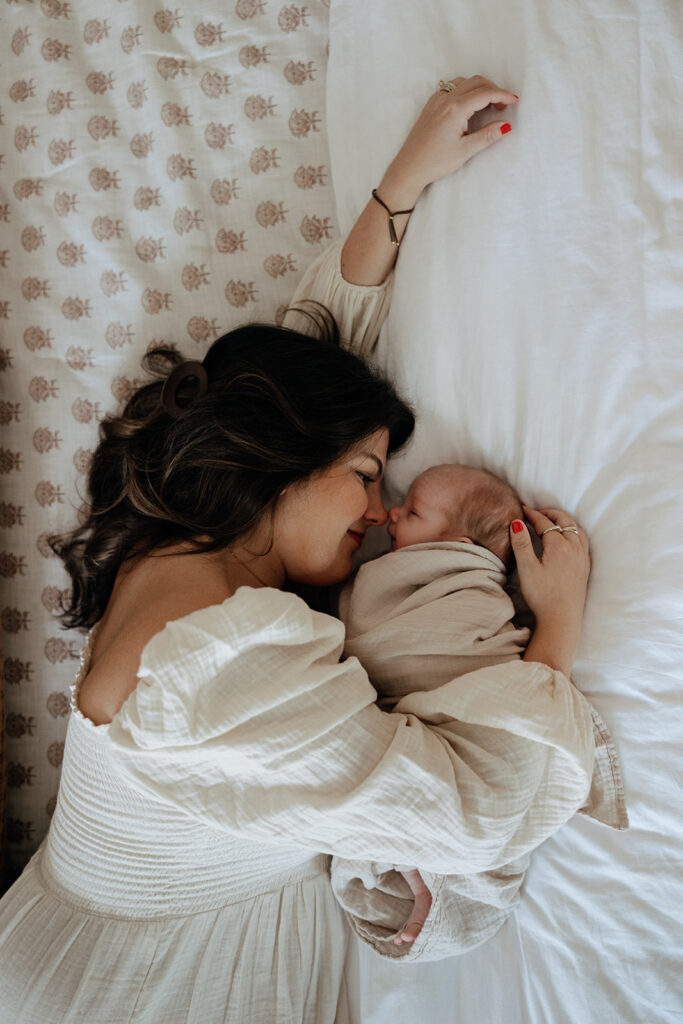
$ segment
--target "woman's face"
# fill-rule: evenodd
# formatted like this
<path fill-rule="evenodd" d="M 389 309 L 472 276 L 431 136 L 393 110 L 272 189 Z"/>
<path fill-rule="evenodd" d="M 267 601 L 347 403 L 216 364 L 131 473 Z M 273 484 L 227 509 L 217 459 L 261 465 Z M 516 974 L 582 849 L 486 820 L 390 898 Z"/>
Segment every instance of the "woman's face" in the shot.
<path fill-rule="evenodd" d="M 372 435 L 328 468 L 297 484 L 290 486 L 280 498 L 274 516 L 273 547 L 286 572 L 287 578 L 293 582 L 318 586 L 327 586 L 345 579 L 352 570 L 352 556 L 359 548 L 367 527 L 384 525 L 388 517 L 380 495 L 380 483 L 386 463 L 389 433 L 384 429 Z"/>

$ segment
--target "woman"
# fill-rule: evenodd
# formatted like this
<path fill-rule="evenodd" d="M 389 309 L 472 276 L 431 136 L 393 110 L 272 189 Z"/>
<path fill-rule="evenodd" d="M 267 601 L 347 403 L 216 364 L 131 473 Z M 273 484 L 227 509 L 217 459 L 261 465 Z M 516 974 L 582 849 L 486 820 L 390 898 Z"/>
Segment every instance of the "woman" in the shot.
<path fill-rule="evenodd" d="M 387 458 L 411 436 L 413 416 L 389 385 L 351 353 L 302 333 L 251 326 L 215 341 L 201 365 L 184 363 L 168 376 L 169 351 L 148 362 L 164 377 L 138 390 L 120 417 L 106 421 L 90 475 L 91 511 L 86 524 L 56 545 L 72 577 L 73 595 L 64 622 L 91 628 L 76 681 L 57 808 L 46 840 L 0 905 L 0 1013 L 14 1024 L 68 1022 L 342 1022 L 348 1020 L 343 971 L 348 928 L 329 887 L 329 854 L 403 862 L 430 871 L 486 870 L 538 845 L 580 807 L 589 787 L 594 754 L 590 710 L 568 681 L 580 631 L 589 565 L 585 534 L 549 532 L 538 562 L 525 527 L 511 534 L 524 592 L 538 624 L 522 664 L 501 667 L 499 692 L 545 694 L 555 742 L 547 744 L 546 721 L 529 726 L 529 776 L 513 770 L 479 778 L 477 751 L 445 741 L 416 716 L 382 713 L 362 667 L 353 659 L 340 663 L 342 626 L 282 589 L 287 585 L 327 586 L 346 577 L 365 530 L 387 521 L 379 489 Z M 393 263 L 409 212 L 391 220 L 373 196 L 344 245 L 334 245 L 305 276 L 296 299 L 316 299 L 330 308 L 352 348 L 369 347 L 388 308 Z M 389 210 L 410 211 L 425 185 L 451 172 L 502 133 L 500 121 L 468 136 L 467 121 L 477 110 L 515 103 L 514 95 L 479 77 L 446 83 L 432 96 L 376 192 Z M 572 522 L 563 511 L 528 512 L 538 533 Z M 436 900 L 423 929 L 435 927 Z"/>

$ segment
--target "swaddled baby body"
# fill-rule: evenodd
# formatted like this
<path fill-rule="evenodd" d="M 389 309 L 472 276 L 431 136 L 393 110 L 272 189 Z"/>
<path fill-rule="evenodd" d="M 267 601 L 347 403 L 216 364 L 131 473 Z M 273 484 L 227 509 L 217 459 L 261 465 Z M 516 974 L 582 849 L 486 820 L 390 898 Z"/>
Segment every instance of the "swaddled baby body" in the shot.
<path fill-rule="evenodd" d="M 524 518 L 520 500 L 512 486 L 487 471 L 458 464 L 434 466 L 415 478 L 403 503 L 389 510 L 390 552 L 361 566 L 355 577 L 339 594 L 339 615 L 346 627 L 345 657 L 358 656 L 378 693 L 378 705 L 389 712 L 407 694 L 433 690 L 477 670 L 520 659 L 529 640 L 530 630 L 514 626 L 515 607 L 505 588 L 513 560 L 509 531 L 512 520 Z M 358 933 L 384 956 L 406 958 L 396 947 L 416 940 L 430 907 L 435 884 L 439 891 L 441 922 L 440 951 L 417 951 L 410 957 L 431 959 L 465 952 L 495 934 L 515 907 L 529 858 L 527 854 L 492 871 L 470 875 L 433 876 L 429 887 L 416 867 L 332 859 L 331 874 L 334 891 Z M 619 781 L 605 750 L 596 759 L 593 791 L 584 812 L 614 827 L 624 827 L 623 794 L 615 796 Z M 514 771 L 524 771 L 517 762 L 513 742 L 507 738 L 500 757 Z M 385 922 L 385 927 L 370 936 L 360 931 L 362 918 Z M 593 708 L 597 749 L 599 734 L 606 745 L 610 739 L 606 727 Z M 486 728 L 482 723 L 462 727 L 476 743 L 477 729 Z M 514 736 L 520 723 L 509 723 Z M 468 695 L 462 690 L 463 709 Z"/>
<path fill-rule="evenodd" d="M 520 500 L 511 485 L 487 471 L 457 464 L 444 464 L 427 469 L 414 480 L 402 505 L 390 509 L 388 531 L 391 538 L 391 553 L 361 567 L 353 583 L 342 593 L 339 612 L 347 630 L 346 656 L 356 654 L 368 671 L 383 709 L 390 710 L 401 696 L 412 690 L 434 687 L 459 674 L 520 655 L 529 637 L 529 630 L 515 630 L 510 621 L 515 610 L 504 592 L 505 570 L 513 558 L 508 524 L 524 516 Z M 416 939 L 432 900 L 418 870 L 394 868 L 405 878 L 415 898 L 412 916 L 393 941 L 398 944 Z M 445 650 L 442 643 L 434 643 L 436 601 L 441 603 L 449 621 Z M 431 686 L 425 683 L 424 658 L 446 659 Z M 419 585 L 423 597 L 409 609 L 405 604 L 405 585 L 410 590 Z M 407 647 L 396 645 L 396 628 L 411 639 Z M 464 620 L 466 627 L 457 640 L 455 635 Z M 515 869 L 515 881 L 521 881 L 521 870 Z M 508 911 L 502 917 L 496 908 L 495 915 L 502 922 Z M 458 610 L 465 612 L 458 624 Z"/>

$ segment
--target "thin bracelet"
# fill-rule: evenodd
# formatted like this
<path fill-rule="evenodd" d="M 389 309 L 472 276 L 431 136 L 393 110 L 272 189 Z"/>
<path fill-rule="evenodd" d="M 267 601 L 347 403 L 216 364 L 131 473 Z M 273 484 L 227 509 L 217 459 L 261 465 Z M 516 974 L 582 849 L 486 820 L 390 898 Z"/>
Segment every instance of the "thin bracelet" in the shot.
<path fill-rule="evenodd" d="M 408 210 L 396 211 L 392 212 L 380 198 L 377 194 L 376 189 L 372 189 L 372 197 L 386 210 L 389 215 L 389 227 L 391 242 L 398 248 L 400 245 L 395 229 L 393 218 L 398 215 L 413 213 L 414 207 Z"/>

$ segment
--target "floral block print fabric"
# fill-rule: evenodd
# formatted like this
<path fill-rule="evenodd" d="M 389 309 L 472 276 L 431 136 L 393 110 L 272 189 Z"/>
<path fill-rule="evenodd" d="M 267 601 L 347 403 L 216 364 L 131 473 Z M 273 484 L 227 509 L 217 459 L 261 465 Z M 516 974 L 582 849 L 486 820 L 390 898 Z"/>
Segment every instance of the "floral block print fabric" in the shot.
<path fill-rule="evenodd" d="M 102 416 L 119 408 L 143 377 L 139 359 L 151 344 L 172 343 L 189 358 L 201 358 L 215 337 L 246 321 L 281 321 L 301 274 L 337 233 L 329 169 L 324 106 L 329 5 L 318 0 L 305 6 L 268 0 L 236 0 L 167 6 L 142 0 L 122 0 L 100 8 L 84 0 L 6 3 L 0 48 L 0 424 L 0 577 L 6 701 L 7 857 L 15 872 L 21 868 L 45 834 L 56 800 L 69 704 L 67 695 L 83 640 L 79 632 L 64 632 L 54 617 L 68 580 L 46 537 L 74 525 L 85 498 L 85 479 Z"/>

